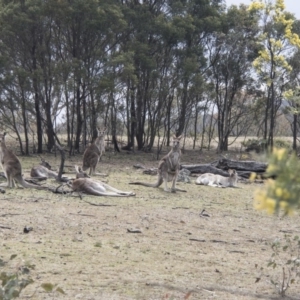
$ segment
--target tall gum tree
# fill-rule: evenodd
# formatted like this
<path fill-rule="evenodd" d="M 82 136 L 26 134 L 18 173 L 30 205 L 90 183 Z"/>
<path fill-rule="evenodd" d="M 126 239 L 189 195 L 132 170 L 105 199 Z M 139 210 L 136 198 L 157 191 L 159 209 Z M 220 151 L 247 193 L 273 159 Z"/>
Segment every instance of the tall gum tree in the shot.
<path fill-rule="evenodd" d="M 289 60 L 289 63 L 292 67 L 292 71 L 290 75 L 290 79 L 287 85 L 288 89 L 285 91 L 284 96 L 287 101 L 289 105 L 285 108 L 286 117 L 291 124 L 292 133 L 293 137 L 293 150 L 297 152 L 297 137 L 299 128 L 300 100 L 300 50 L 299 48 Z M 298 35 L 300 32 L 300 21 L 296 19 L 293 25 L 293 29 Z"/>
<path fill-rule="evenodd" d="M 253 81 L 251 77 L 252 69 L 252 57 L 256 50 L 255 43 L 255 36 L 257 32 L 257 18 L 252 18 L 249 14 L 245 5 L 238 7 L 234 5 L 229 8 L 222 18 L 222 32 L 217 32 L 209 38 L 207 45 L 207 56 L 211 66 L 207 73 L 209 81 L 214 90 L 214 103 L 217 109 L 218 147 L 219 151 L 228 151 L 228 139 L 234 128 L 237 137 L 241 132 L 245 133 L 250 123 L 251 106 L 247 99 L 248 91 L 252 85 Z"/>
<path fill-rule="evenodd" d="M 266 90 L 265 101 L 264 134 L 264 138 L 269 146 L 273 148 L 273 142 L 276 116 L 282 103 L 284 85 L 292 69 L 288 62 L 288 58 L 296 49 L 300 47 L 300 40 L 298 35 L 293 32 L 293 25 L 294 21 L 290 13 L 285 11 L 285 7 L 284 0 L 266 1 L 253 1 L 247 9 L 254 14 L 259 14 L 261 21 L 261 30 L 258 38 L 258 42 L 262 48 L 259 52 L 258 57 L 254 60 L 253 65 L 257 73 L 258 78 L 261 82 L 261 88 Z"/>

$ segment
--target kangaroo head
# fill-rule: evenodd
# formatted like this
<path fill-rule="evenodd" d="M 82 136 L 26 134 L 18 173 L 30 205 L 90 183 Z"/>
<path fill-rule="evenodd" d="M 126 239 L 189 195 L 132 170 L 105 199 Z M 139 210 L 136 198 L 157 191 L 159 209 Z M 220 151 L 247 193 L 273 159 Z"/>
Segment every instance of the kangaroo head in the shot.
<path fill-rule="evenodd" d="M 236 174 L 236 170 L 232 169 L 228 169 L 229 177 L 234 177 Z"/>
<path fill-rule="evenodd" d="M 39 164 L 45 167 L 50 170 L 51 170 L 51 165 L 47 162 L 41 157 L 40 156 L 41 160 L 41 163 Z"/>
<path fill-rule="evenodd" d="M 105 126 L 103 129 L 97 128 L 97 131 L 98 137 L 102 137 L 105 136 L 107 129 Z"/>
<path fill-rule="evenodd" d="M 179 149 L 180 147 L 180 141 L 182 137 L 182 136 L 177 137 L 174 135 L 172 140 L 172 144 L 174 149 Z"/>
<path fill-rule="evenodd" d="M 75 167 L 76 173 L 76 179 L 81 178 L 90 178 L 90 177 L 87 173 L 82 170 L 82 168 L 76 165 L 73 167 Z"/>

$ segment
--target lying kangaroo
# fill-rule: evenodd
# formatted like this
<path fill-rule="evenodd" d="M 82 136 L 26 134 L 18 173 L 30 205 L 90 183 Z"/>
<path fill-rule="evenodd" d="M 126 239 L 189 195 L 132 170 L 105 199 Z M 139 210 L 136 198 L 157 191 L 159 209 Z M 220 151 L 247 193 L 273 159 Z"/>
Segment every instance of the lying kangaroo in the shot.
<path fill-rule="evenodd" d="M 228 172 L 229 173 L 229 177 L 227 177 L 215 174 L 209 173 L 205 173 L 200 176 L 196 179 L 195 183 L 199 185 L 205 185 L 217 187 L 236 187 L 236 186 L 238 179 L 238 175 L 236 171 L 237 170 L 229 169 Z"/>
<path fill-rule="evenodd" d="M 80 192 L 84 192 L 91 195 L 100 196 L 107 196 L 122 197 L 135 196 L 135 193 L 131 192 L 126 192 L 118 190 L 100 181 L 96 181 L 92 179 L 88 178 L 87 174 L 84 175 L 84 173 L 79 167 L 75 166 L 76 174 L 76 179 L 71 182 L 71 186 L 73 190 L 73 191 Z"/>
<path fill-rule="evenodd" d="M 95 140 L 91 145 L 87 147 L 83 155 L 83 163 L 82 167 L 83 171 L 86 171 L 89 167 L 90 169 L 89 175 L 106 175 L 104 174 L 100 174 L 95 172 L 98 163 L 101 158 L 102 155 L 105 151 L 105 144 L 104 137 L 105 139 L 106 128 L 102 129 L 101 131 L 98 127 L 97 132 L 98 134 L 96 139 Z"/>
<path fill-rule="evenodd" d="M 41 157 L 41 162 L 39 166 L 33 167 L 32 167 L 30 175 L 31 177 L 39 179 L 56 178 L 57 178 L 58 174 L 57 172 L 51 170 L 51 166 L 42 158 Z"/>
<path fill-rule="evenodd" d="M 7 179 L 7 186 L 11 188 L 15 187 L 15 181 L 19 184 L 25 188 L 45 189 L 49 189 L 46 187 L 44 187 L 28 183 L 23 179 L 22 174 L 22 167 L 20 162 L 16 155 L 10 150 L 8 150 L 6 146 L 5 139 L 6 134 L 5 132 L 2 134 L 0 134 L 1 143 L 0 146 L 0 157 L 3 170 L 5 175 Z"/>
<path fill-rule="evenodd" d="M 178 137 L 174 136 L 173 138 L 171 151 L 161 159 L 158 166 L 158 178 L 157 182 L 153 184 L 149 183 L 137 182 L 131 182 L 130 184 L 142 185 L 148 187 L 159 187 L 164 181 L 164 191 L 169 192 L 174 192 L 179 191 L 186 192 L 186 191 L 175 187 L 180 166 L 180 156 L 181 158 L 180 144 L 181 136 Z M 172 181 L 172 186 L 170 191 L 167 185 L 168 181 Z"/>

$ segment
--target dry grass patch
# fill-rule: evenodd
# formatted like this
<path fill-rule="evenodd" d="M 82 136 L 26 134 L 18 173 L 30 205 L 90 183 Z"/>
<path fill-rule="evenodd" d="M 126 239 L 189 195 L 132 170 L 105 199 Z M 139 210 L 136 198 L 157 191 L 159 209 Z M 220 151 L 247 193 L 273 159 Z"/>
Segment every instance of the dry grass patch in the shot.
<path fill-rule="evenodd" d="M 300 225 L 298 213 L 293 217 L 269 216 L 253 209 L 253 192 L 258 186 L 254 184 L 239 184 L 240 189 L 225 189 L 179 183 L 179 187 L 186 189 L 187 193 L 165 193 L 162 188 L 157 189 L 128 185 L 129 181 L 140 180 L 156 181 L 156 177 L 141 174 L 141 170 L 134 169 L 132 164 L 141 163 L 148 167 L 157 167 L 157 162 L 153 154 L 119 154 L 113 155 L 108 152 L 98 166 L 98 171 L 109 174 L 108 183 L 124 191 L 134 190 L 136 197 L 122 198 L 85 196 L 82 200 L 78 197 L 28 189 L 12 189 L 0 196 L 0 225 L 11 229 L 0 228 L 0 258 L 7 260 L 11 254 L 18 254 L 12 264 L 12 270 L 25 262 L 35 265 L 31 273 L 34 283 L 27 287 L 22 294 L 22 298 L 39 299 L 182 299 L 270 299 L 276 299 L 277 295 L 272 286 L 266 282 L 266 278 L 257 283 L 255 281 L 259 271 L 255 265 L 265 266 L 272 252 L 267 244 L 277 238 L 281 238 L 287 233 L 295 235 L 300 233 Z M 211 153 L 201 153 L 189 150 L 183 156 L 182 163 L 210 162 L 218 158 Z M 67 295 L 48 293 L 39 286 L 48 282 L 56 284 L 64 290 Z M 21 157 L 25 175 L 28 175 L 31 167 L 40 161 L 37 157 Z M 76 175 L 71 165 L 81 162 L 81 156 L 66 160 L 68 176 Z M 294 284 L 286 293 L 292 299 L 299 299 L 300 284 Z M 58 168 L 61 159 L 47 156 L 54 169 Z M 31 226 L 34 230 L 26 234 L 22 233 L 24 226 Z M 84 200 L 97 204 L 101 203 L 111 206 L 95 206 L 88 204 Z M 46 183 L 55 187 L 55 180 Z M 208 216 L 199 216 L 203 209 Z M 227 154 L 234 158 L 236 153 Z"/>

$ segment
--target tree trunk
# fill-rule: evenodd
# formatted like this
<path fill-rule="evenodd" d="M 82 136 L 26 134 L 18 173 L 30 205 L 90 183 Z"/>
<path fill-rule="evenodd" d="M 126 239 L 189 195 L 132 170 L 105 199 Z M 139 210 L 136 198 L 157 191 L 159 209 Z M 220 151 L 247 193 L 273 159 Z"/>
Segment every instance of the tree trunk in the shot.
<path fill-rule="evenodd" d="M 181 107 L 179 114 L 178 125 L 178 127 L 176 131 L 176 136 L 180 136 L 183 132 L 186 124 L 186 116 L 188 100 L 188 79 L 186 78 L 185 77 L 184 82 L 183 93 L 180 107 Z"/>
<path fill-rule="evenodd" d="M 80 85 L 80 79 L 77 84 L 76 93 L 76 111 L 77 123 L 76 132 L 75 143 L 74 147 L 79 153 L 80 149 L 80 139 L 82 131 L 83 119 L 82 120 L 81 104 Z"/>
<path fill-rule="evenodd" d="M 42 132 L 42 120 L 40 108 L 40 104 L 39 93 L 38 94 L 36 83 L 34 83 L 35 88 L 34 86 L 35 91 L 34 95 L 35 105 L 36 122 L 37 138 L 37 153 L 41 154 L 43 152 L 43 148 Z M 36 81 L 35 79 L 34 82 Z"/>
<path fill-rule="evenodd" d="M 297 149 L 297 128 L 298 116 L 299 115 L 295 114 L 293 116 L 293 149 L 296 153 Z"/>
<path fill-rule="evenodd" d="M 23 87 L 22 89 L 22 98 L 21 107 L 22 111 L 23 125 L 25 140 L 25 154 L 28 155 L 29 155 L 29 146 L 28 129 L 27 123 L 26 108 L 26 101 L 24 96 Z M 21 147 L 21 152 L 22 154 L 23 149 Z"/>

